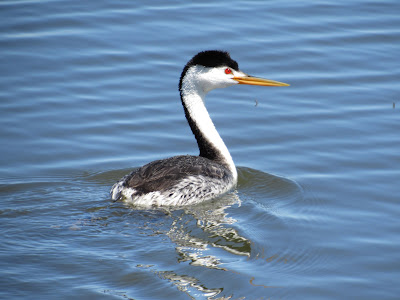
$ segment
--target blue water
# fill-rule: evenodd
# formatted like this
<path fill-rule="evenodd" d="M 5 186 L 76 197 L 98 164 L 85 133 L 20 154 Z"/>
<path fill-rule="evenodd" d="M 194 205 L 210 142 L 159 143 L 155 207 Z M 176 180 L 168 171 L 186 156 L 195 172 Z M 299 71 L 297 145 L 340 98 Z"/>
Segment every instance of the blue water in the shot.
<path fill-rule="evenodd" d="M 132 1 L 4 1 L 0 2 L 0 233 L 0 299 L 239 299 L 398 299 L 400 271 L 399 203 L 400 187 L 400 59 L 400 1 L 204 1 L 197 3 L 178 1 L 144 3 Z M 210 202 L 183 209 L 140 210 L 110 200 L 108 192 L 113 183 L 133 169 L 153 160 L 180 154 L 198 154 L 196 143 L 185 120 L 177 89 L 179 76 L 185 63 L 196 53 L 207 49 L 227 49 L 244 72 L 292 84 L 286 88 L 239 86 L 211 92 L 207 99 L 207 107 L 238 168 L 240 181 L 236 190 Z"/>

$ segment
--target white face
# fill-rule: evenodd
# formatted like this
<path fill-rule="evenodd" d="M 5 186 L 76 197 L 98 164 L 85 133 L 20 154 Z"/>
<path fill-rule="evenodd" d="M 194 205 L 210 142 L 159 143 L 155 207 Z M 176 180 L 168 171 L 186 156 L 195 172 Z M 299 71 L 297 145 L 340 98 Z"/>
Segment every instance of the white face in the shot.
<path fill-rule="evenodd" d="M 246 76 L 246 74 L 228 67 L 224 66 L 213 68 L 206 67 L 200 66 L 193 66 L 187 71 L 185 78 L 186 83 L 192 82 L 192 87 L 205 93 L 217 88 L 224 88 L 237 84 L 239 83 L 231 78 L 235 77 L 241 77 Z"/>

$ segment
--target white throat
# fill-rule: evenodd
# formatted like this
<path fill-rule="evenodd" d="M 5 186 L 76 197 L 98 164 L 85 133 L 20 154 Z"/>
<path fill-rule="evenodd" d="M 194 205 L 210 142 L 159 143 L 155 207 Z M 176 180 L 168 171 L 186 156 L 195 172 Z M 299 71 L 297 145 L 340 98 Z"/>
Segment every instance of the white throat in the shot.
<path fill-rule="evenodd" d="M 208 140 L 207 141 L 214 150 L 218 151 L 219 156 L 227 168 L 232 172 L 235 183 L 237 180 L 237 171 L 232 158 L 225 144 L 216 129 L 205 106 L 204 100 L 208 90 L 205 90 L 203 82 L 193 77 L 200 73 L 196 67 L 186 73 L 185 79 L 182 83 L 181 92 L 182 100 L 192 121 L 199 131 L 204 139 Z"/>

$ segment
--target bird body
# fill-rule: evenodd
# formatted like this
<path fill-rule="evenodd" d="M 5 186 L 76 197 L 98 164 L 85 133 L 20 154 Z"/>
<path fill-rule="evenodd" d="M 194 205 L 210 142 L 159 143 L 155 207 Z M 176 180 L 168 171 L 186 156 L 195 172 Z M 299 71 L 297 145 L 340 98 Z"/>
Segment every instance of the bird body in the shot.
<path fill-rule="evenodd" d="M 134 171 L 125 177 L 112 188 L 113 199 L 117 199 L 122 196 L 136 205 L 143 206 L 181 206 L 189 203 L 193 204 L 213 198 L 230 190 L 236 183 L 234 176 L 228 169 L 213 161 L 200 156 L 194 156 L 187 155 L 183 156 L 176 156 L 169 158 L 152 162 Z"/>
<path fill-rule="evenodd" d="M 179 88 L 182 103 L 187 120 L 196 139 L 200 152 L 199 156 L 177 156 L 152 162 L 143 166 L 124 177 L 111 188 L 111 195 L 113 200 L 125 199 L 126 201 L 139 206 L 180 206 L 194 204 L 214 198 L 232 189 L 237 184 L 237 171 L 232 158 L 226 146 L 217 131 L 205 107 L 205 98 L 207 93 L 216 88 L 223 88 L 237 84 L 246 84 L 270 86 L 287 86 L 287 84 L 250 76 L 240 71 L 237 62 L 233 60 L 227 52 L 219 51 L 205 51 L 197 54 L 186 64 L 180 77 Z"/>

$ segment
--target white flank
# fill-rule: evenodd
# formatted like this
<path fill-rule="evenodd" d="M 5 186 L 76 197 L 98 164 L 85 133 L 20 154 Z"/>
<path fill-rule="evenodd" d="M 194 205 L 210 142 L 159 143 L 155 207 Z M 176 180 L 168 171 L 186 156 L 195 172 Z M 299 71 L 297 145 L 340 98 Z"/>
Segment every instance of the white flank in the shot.
<path fill-rule="evenodd" d="M 121 198 L 126 202 L 136 206 L 148 207 L 161 206 L 176 206 L 193 205 L 213 198 L 225 193 L 231 189 L 236 183 L 232 181 L 228 182 L 222 182 L 218 179 L 213 179 L 203 176 L 189 176 L 170 188 L 164 191 L 156 191 L 145 194 L 137 195 L 137 191 L 135 189 L 123 186 L 123 180 L 122 180 L 114 185 L 111 191 L 112 197 L 115 201 Z"/>

